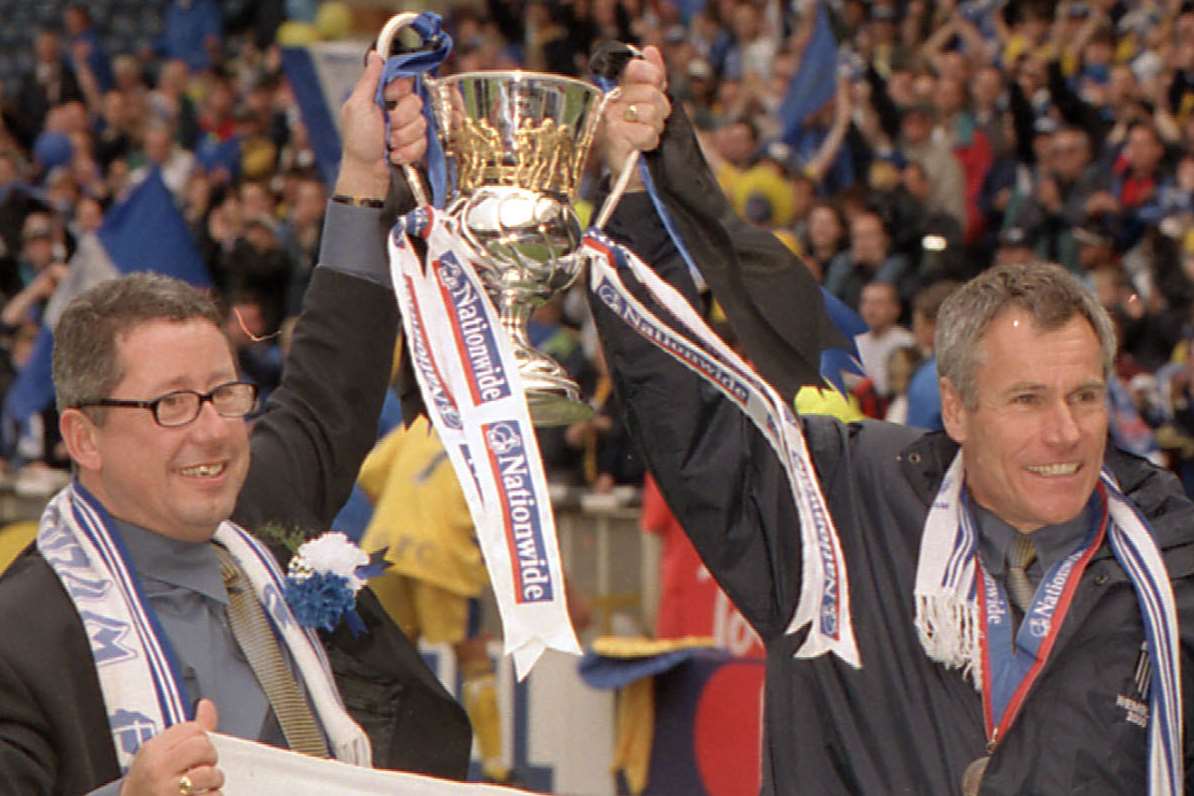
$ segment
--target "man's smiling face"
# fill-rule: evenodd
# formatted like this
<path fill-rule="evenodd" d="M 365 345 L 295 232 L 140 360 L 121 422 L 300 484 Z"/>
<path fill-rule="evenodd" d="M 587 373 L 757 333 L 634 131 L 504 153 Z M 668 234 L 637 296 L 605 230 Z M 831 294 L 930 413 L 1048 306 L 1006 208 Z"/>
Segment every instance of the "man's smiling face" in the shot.
<path fill-rule="evenodd" d="M 1013 308 L 996 315 L 982 338 L 976 378 L 976 406 L 968 407 L 950 381 L 942 379 L 943 416 L 948 434 L 961 445 L 966 471 L 966 483 L 975 501 L 1024 533 L 1072 519 L 1081 512 L 1099 479 L 1108 428 L 1106 390 L 1099 341 L 1090 323 L 1078 313 L 1054 331 L 1040 330 L 1025 311 Z"/>
<path fill-rule="evenodd" d="M 247 472 L 249 461 L 248 431 L 244 419 L 220 417 L 210 402 L 203 403 L 198 417 L 189 424 L 171 428 L 158 426 L 151 411 L 139 408 L 105 408 L 102 424 L 90 423 L 92 446 L 82 459 L 76 458 L 81 483 L 93 493 L 113 516 L 169 537 L 194 542 L 209 540 L 219 523 L 230 516 Z M 118 338 L 118 356 L 123 376 L 107 398 L 149 401 L 174 390 L 193 390 L 202 394 L 237 377 L 229 347 L 222 333 L 205 319 L 181 321 L 157 320 L 141 324 Z"/>

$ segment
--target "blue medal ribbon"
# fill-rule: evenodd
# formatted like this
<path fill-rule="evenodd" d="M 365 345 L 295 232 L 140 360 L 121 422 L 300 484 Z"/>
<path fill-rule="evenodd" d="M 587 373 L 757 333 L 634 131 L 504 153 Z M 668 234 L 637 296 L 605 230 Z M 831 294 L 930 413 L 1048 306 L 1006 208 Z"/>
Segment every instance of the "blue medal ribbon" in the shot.
<path fill-rule="evenodd" d="M 442 30 L 442 19 L 432 12 L 422 12 L 409 26 L 423 37 L 423 41 L 433 46 L 429 49 L 387 57 L 375 97 L 378 106 L 385 110 L 384 90 L 387 85 L 397 79 L 413 78 L 415 91 L 423 102 L 423 115 L 427 123 L 427 160 L 428 176 L 432 191 L 432 202 L 435 207 L 442 208 L 449 189 L 446 157 L 439 139 L 432 101 L 424 76 L 433 74 L 450 54 L 452 49 L 452 37 Z M 385 122 L 387 147 L 391 130 L 389 117 L 387 113 Z"/>
<path fill-rule="evenodd" d="M 1051 652 L 1084 570 L 1104 539 L 1108 524 L 1107 492 L 1100 483 L 1088 504 L 1093 520 L 1090 528 L 1076 548 L 1050 568 L 1041 582 L 1013 640 L 1011 613 L 1005 589 L 978 563 L 982 584 L 978 595 L 983 631 L 981 642 L 984 690 L 983 695 L 984 718 L 989 742 L 992 749 L 1011 727 Z"/>

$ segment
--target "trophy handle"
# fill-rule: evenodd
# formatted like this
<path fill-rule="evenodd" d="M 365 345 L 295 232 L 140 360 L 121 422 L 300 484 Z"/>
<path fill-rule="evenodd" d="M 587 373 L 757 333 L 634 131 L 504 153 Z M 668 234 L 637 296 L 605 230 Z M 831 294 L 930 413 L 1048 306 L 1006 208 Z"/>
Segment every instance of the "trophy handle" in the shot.
<path fill-rule="evenodd" d="M 634 170 L 637 169 L 640 156 L 639 151 L 635 150 L 628 157 L 624 168 L 602 206 L 594 223 L 594 227 L 599 230 L 603 229 L 624 194 Z"/>
<path fill-rule="evenodd" d="M 420 14 L 412 12 L 404 12 L 392 16 L 383 27 L 377 38 L 376 48 L 383 60 L 388 58 L 394 38 L 398 32 L 412 23 Z M 430 204 L 426 190 L 418 172 L 412 164 L 404 163 L 401 167 L 407 182 L 415 198 L 417 205 L 422 206 Z"/>
<path fill-rule="evenodd" d="M 624 194 L 630 179 L 638 165 L 640 153 L 636 150 L 630 153 L 622 171 L 599 211 L 593 226 L 597 229 L 603 229 Z M 599 113 L 603 115 L 605 107 L 608 103 L 620 97 L 621 93 L 621 87 L 616 87 L 604 95 Z"/>

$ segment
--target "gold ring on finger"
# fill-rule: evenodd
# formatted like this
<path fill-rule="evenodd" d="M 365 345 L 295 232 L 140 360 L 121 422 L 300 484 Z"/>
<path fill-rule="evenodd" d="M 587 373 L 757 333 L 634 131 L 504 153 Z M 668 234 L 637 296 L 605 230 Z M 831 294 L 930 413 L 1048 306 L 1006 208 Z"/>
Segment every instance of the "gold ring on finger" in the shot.
<path fill-rule="evenodd" d="M 193 784 L 188 775 L 184 774 L 179 778 L 178 787 L 179 796 L 191 796 L 196 792 Z"/>
<path fill-rule="evenodd" d="M 639 122 L 639 114 L 636 104 L 631 103 L 626 108 L 624 112 L 624 120 L 628 122 Z"/>

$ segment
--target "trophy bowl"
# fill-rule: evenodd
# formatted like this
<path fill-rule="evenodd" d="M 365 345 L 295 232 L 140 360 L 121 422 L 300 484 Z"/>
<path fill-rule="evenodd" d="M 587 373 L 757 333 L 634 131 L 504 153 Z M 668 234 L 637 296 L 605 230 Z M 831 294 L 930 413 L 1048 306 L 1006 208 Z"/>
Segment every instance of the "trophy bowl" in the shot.
<path fill-rule="evenodd" d="M 444 212 L 458 220 L 462 236 L 474 253 L 478 272 L 501 317 L 501 323 L 512 344 L 534 423 L 540 426 L 564 425 L 591 417 L 592 408 L 580 400 L 579 389 L 557 361 L 533 348 L 527 336 L 527 323 L 536 308 L 571 285 L 580 273 L 581 261 L 575 254 L 583 234 L 572 204 L 604 105 L 604 94 L 587 82 L 556 75 L 516 71 L 463 73 L 429 81 L 437 131 L 452 177 Z"/>

